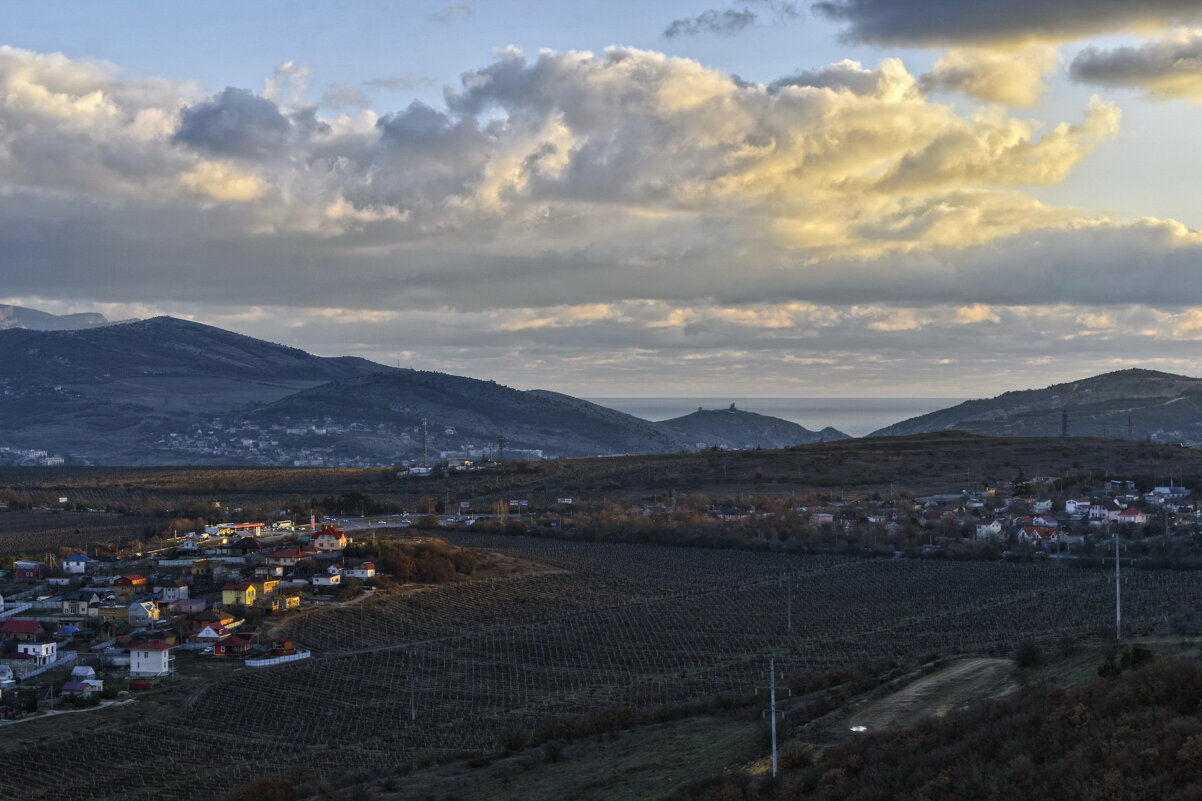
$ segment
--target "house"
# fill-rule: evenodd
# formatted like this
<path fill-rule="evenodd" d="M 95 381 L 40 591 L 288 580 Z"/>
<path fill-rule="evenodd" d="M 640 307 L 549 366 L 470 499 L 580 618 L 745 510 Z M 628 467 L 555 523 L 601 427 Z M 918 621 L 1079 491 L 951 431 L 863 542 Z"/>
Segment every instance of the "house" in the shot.
<path fill-rule="evenodd" d="M 227 636 L 231 633 L 225 626 L 218 623 L 210 623 L 199 629 L 201 630 L 190 639 L 195 642 L 201 642 L 214 643 Z"/>
<path fill-rule="evenodd" d="M 252 606 L 256 600 L 257 592 L 254 584 L 246 580 L 224 584 L 221 589 L 222 593 L 222 604 L 230 606 Z"/>
<path fill-rule="evenodd" d="M 160 619 L 160 613 L 158 605 L 151 601 L 141 601 L 132 603 L 129 607 L 128 621 L 131 626 L 151 626 Z"/>
<path fill-rule="evenodd" d="M 1142 510 L 1133 507 L 1129 507 L 1111 515 L 1111 520 L 1124 524 L 1139 525 L 1143 525 L 1147 523 L 1147 514 Z"/>
<path fill-rule="evenodd" d="M 199 613 L 203 611 L 205 607 L 205 600 L 200 598 L 194 599 L 189 598 L 173 601 L 168 604 L 168 611 L 172 613 L 189 615 Z"/>
<path fill-rule="evenodd" d="M 121 603 L 111 604 L 102 604 L 96 607 L 96 615 L 100 620 L 111 623 L 128 623 L 129 619 L 129 606 Z"/>
<path fill-rule="evenodd" d="M 1000 537 L 1003 529 L 1002 520 L 996 519 L 988 523 L 978 524 L 976 527 L 976 534 L 977 538 L 987 540 L 994 540 Z"/>
<path fill-rule="evenodd" d="M 256 579 L 261 578 L 282 578 L 284 574 L 284 570 L 283 566 L 277 565 L 257 565 L 254 569 L 254 575 Z"/>
<path fill-rule="evenodd" d="M 43 562 L 32 560 L 16 560 L 13 565 L 13 574 L 16 579 L 22 581 L 37 581 L 41 576 L 45 566 Z"/>
<path fill-rule="evenodd" d="M 118 599 L 127 603 L 135 597 L 147 593 L 149 589 L 149 581 L 144 577 L 137 574 L 126 574 L 116 578 L 113 583 L 113 590 Z"/>
<path fill-rule="evenodd" d="M 376 567 L 374 562 L 368 561 L 356 567 L 351 568 L 347 570 L 347 574 L 357 579 L 364 580 L 373 578 L 376 573 Z"/>
<path fill-rule="evenodd" d="M 313 549 L 303 549 L 294 547 L 275 551 L 267 554 L 265 558 L 268 565 L 276 565 L 284 567 L 294 567 L 299 563 L 313 558 L 320 551 Z"/>
<path fill-rule="evenodd" d="M 167 578 L 155 582 L 154 591 L 160 601 L 168 603 L 178 600 L 188 599 L 189 595 L 189 585 L 181 579 Z"/>
<path fill-rule="evenodd" d="M 257 578 L 250 582 L 255 588 L 257 595 L 260 599 L 273 595 L 277 592 L 281 580 L 277 578 Z"/>
<path fill-rule="evenodd" d="M 264 547 L 261 543 L 250 537 L 243 537 L 231 545 L 229 549 L 231 553 L 234 553 L 245 557 L 249 555 L 258 553 Z"/>
<path fill-rule="evenodd" d="M 1018 541 L 1031 543 L 1042 544 L 1050 543 L 1056 541 L 1058 536 L 1058 529 L 1054 529 L 1045 527 L 1038 527 L 1033 526 L 1024 526 L 1019 529 L 1017 533 Z"/>
<path fill-rule="evenodd" d="M 1089 513 L 1093 505 L 1091 499 L 1067 499 L 1065 502 L 1065 512 L 1070 515 L 1085 514 Z"/>
<path fill-rule="evenodd" d="M 1059 528 L 1060 524 L 1059 520 L 1054 516 L 1046 514 L 1036 515 L 1033 519 L 1033 524 L 1038 527 L 1053 528 Z"/>
<path fill-rule="evenodd" d="M 292 655 L 296 653 L 296 649 L 294 643 L 289 639 L 273 640 L 269 653 L 271 657 L 279 657 Z"/>
<path fill-rule="evenodd" d="M 160 641 L 153 641 L 140 643 L 130 650 L 130 676 L 166 676 L 174 672 L 174 659 L 172 651 L 176 646 Z"/>
<path fill-rule="evenodd" d="M 331 526 L 325 526 L 318 534 L 314 541 L 314 545 L 320 550 L 327 553 L 332 552 L 339 552 L 346 548 L 349 541 L 347 535 L 343 531 Z"/>
<path fill-rule="evenodd" d="M 63 684 L 60 695 L 68 697 L 77 697 L 86 698 L 90 697 L 98 690 L 88 683 L 81 681 L 68 681 Z"/>
<path fill-rule="evenodd" d="M 100 603 L 100 595 L 93 590 L 81 589 L 64 594 L 61 599 L 61 614 L 74 616 L 97 617 L 97 609 Z"/>
<path fill-rule="evenodd" d="M 315 588 L 322 587 L 332 587 L 341 585 L 341 573 L 320 572 L 311 576 L 311 583 Z"/>
<path fill-rule="evenodd" d="M 56 571 L 45 576 L 45 580 L 49 586 L 62 588 L 70 586 L 76 581 L 76 577 L 63 571 Z"/>
<path fill-rule="evenodd" d="M 77 575 L 86 573 L 90 565 L 94 560 L 85 554 L 73 554 L 62 559 L 62 567 L 65 572 Z"/>
<path fill-rule="evenodd" d="M 17 653 L 27 654 L 35 660 L 34 664 L 41 666 L 54 664 L 57 659 L 57 643 L 52 640 L 22 642 L 17 645 Z"/>
<path fill-rule="evenodd" d="M 246 634 L 230 635 L 217 642 L 214 647 L 214 655 L 221 657 L 244 657 L 250 654 L 253 648 L 254 635 Z"/>
<path fill-rule="evenodd" d="M 41 624 L 35 620 L 11 619 L 5 621 L 0 627 L 0 637 L 6 640 L 10 639 L 19 642 L 24 642 L 36 640 L 41 636 Z"/>
<path fill-rule="evenodd" d="M 223 626 L 227 626 L 232 625 L 235 621 L 235 616 L 223 609 L 215 607 L 195 615 L 193 620 L 200 627 L 210 623 L 216 623 Z"/>

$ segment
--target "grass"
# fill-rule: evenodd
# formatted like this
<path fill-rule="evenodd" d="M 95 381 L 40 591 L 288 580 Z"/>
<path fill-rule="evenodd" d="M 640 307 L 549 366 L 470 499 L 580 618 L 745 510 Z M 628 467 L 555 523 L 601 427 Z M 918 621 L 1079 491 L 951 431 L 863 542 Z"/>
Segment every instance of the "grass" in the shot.
<path fill-rule="evenodd" d="M 636 729 L 565 744 L 560 761 L 547 762 L 542 748 L 531 749 L 474 768 L 464 763 L 421 770 L 397 781 L 397 791 L 377 797 L 391 799 L 456 797 L 462 801 L 651 801 L 668 797 L 698 777 L 707 776 L 727 765 L 739 764 L 758 755 L 758 723 L 706 716 Z"/>

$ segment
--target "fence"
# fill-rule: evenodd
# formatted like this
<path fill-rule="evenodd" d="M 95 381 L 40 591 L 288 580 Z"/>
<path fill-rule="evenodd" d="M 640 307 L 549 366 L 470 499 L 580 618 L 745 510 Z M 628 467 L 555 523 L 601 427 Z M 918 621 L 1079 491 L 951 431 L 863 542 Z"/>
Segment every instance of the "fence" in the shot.
<path fill-rule="evenodd" d="M 53 663 L 30 669 L 25 669 L 21 667 L 14 668 L 14 672 L 17 677 L 24 680 L 61 667 L 67 664 L 75 662 L 77 657 L 76 653 L 72 651 L 68 651 L 58 655 L 58 659 Z"/>
<path fill-rule="evenodd" d="M 4 619 L 28 610 L 32 608 L 32 603 L 22 603 L 24 604 L 19 604 L 10 609 L 0 612 L 0 619 Z"/>
<path fill-rule="evenodd" d="M 265 667 L 292 662 L 308 658 L 312 655 L 310 651 L 299 651 L 290 655 L 272 658 L 256 659 L 249 659 L 245 660 L 244 665 L 251 667 Z"/>

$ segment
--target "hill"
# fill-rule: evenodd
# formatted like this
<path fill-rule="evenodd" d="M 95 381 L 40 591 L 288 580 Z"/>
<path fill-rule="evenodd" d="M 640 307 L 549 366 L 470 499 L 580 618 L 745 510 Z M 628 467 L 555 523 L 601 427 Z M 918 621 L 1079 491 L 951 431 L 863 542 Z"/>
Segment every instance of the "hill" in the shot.
<path fill-rule="evenodd" d="M 47 331 L 54 330 L 74 330 L 111 324 L 101 313 L 80 313 L 64 315 L 57 315 L 34 309 L 4 304 L 0 304 L 0 330 L 19 328 Z"/>
<path fill-rule="evenodd" d="M 350 437 L 361 439 L 360 447 L 372 447 L 382 457 L 416 451 L 420 443 L 422 420 L 426 420 L 427 449 L 436 458 L 441 451 L 495 450 L 502 436 L 509 451 L 535 450 L 557 455 L 575 456 L 679 450 L 683 445 L 655 424 L 569 396 L 543 391 L 523 391 L 486 381 L 427 371 L 396 370 L 386 373 L 333 382 L 296 393 L 252 412 L 246 419 L 259 425 L 292 427 L 305 421 L 344 430 Z"/>
<path fill-rule="evenodd" d="M 729 408 L 707 410 L 699 407 L 697 411 L 680 417 L 658 423 L 682 441 L 695 448 L 716 447 L 732 449 L 781 448 L 804 444 L 849 439 L 848 435 L 830 427 L 815 432 L 795 423 L 778 418 L 736 409 L 732 403 Z"/>
<path fill-rule="evenodd" d="M 993 398 L 967 401 L 956 406 L 919 416 L 878 430 L 871 436 L 898 436 L 950 430 L 960 430 L 983 435 L 1010 436 L 1053 436 L 1060 433 L 1066 412 L 1069 434 L 1202 445 L 1202 379 L 1142 369 L 1129 369 L 1033 390 L 1011 391 Z"/>
<path fill-rule="evenodd" d="M 28 461 L 47 451 L 88 463 L 133 465 L 238 464 L 367 467 L 452 452 L 474 456 L 497 450 L 503 441 L 511 457 L 604 455 L 675 452 L 697 446 L 731 448 L 804 443 L 842 436 L 834 431 L 815 433 L 785 421 L 760 415 L 717 413 L 715 420 L 681 420 L 676 427 L 661 425 L 570 396 L 543 390 L 523 391 L 479 379 L 389 367 L 358 358 L 329 358 L 202 324 L 166 317 L 65 330 L 0 329 L 0 464 Z"/>

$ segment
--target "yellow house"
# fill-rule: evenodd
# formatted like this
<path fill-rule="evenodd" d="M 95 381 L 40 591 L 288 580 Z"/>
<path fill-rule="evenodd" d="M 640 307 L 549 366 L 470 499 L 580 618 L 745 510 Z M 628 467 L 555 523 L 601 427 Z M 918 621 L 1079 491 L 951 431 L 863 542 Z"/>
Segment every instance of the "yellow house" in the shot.
<path fill-rule="evenodd" d="M 275 594 L 280 583 L 280 580 L 275 578 L 256 578 L 252 583 L 256 590 L 259 598 L 264 598 Z"/>
<path fill-rule="evenodd" d="M 228 606 L 250 606 L 254 604 L 257 596 L 256 587 L 252 582 L 233 582 L 222 585 L 222 604 Z"/>

